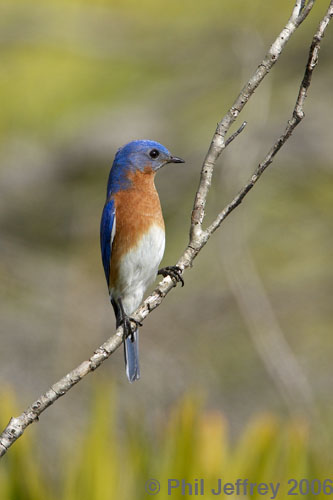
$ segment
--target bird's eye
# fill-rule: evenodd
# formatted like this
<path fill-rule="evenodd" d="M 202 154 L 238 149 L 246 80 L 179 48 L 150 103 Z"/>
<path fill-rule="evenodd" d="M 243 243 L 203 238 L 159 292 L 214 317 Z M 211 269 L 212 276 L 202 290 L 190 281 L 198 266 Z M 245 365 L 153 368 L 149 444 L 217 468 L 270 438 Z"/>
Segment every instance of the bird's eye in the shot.
<path fill-rule="evenodd" d="M 160 154 L 158 150 L 156 149 L 152 149 L 149 153 L 149 154 L 152 159 L 156 159 L 159 155 Z"/>

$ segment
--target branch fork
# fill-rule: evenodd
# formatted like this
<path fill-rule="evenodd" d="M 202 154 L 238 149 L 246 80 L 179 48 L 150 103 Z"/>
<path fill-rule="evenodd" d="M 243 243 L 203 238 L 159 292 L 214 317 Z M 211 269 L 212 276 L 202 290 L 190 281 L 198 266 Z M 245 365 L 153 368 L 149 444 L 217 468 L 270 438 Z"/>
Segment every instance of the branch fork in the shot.
<path fill-rule="evenodd" d="M 227 204 L 206 229 L 202 227 L 205 217 L 205 208 L 214 169 L 217 160 L 223 151 L 245 128 L 246 122 L 233 134 L 229 138 L 225 139 L 229 130 L 256 89 L 276 62 L 292 35 L 312 10 L 315 0 L 296 0 L 291 16 L 286 25 L 276 39 L 261 63 L 241 91 L 234 103 L 226 114 L 218 124 L 202 167 L 199 185 L 195 197 L 191 218 L 189 243 L 176 265 L 183 271 L 193 266 L 194 259 L 226 217 L 239 205 L 258 180 L 265 170 L 272 162 L 274 157 L 288 139 L 294 129 L 304 117 L 303 109 L 307 91 L 310 85 L 313 71 L 317 63 L 321 40 L 328 25 L 333 16 L 333 0 L 329 1 L 329 7 L 318 28 L 312 40 L 305 72 L 292 115 L 283 134 L 279 137 L 262 162 L 258 165 L 250 179 L 228 205 Z M 11 418 L 10 422 L 0 435 L 0 457 L 4 455 L 12 444 L 22 435 L 27 427 L 38 419 L 42 412 L 67 392 L 85 376 L 100 366 L 123 343 L 123 329 L 121 325 L 112 336 L 94 352 L 90 359 L 83 362 L 57 382 L 25 410 L 20 416 Z M 154 291 L 133 314 L 133 318 L 137 321 L 142 322 L 148 314 L 161 304 L 165 297 L 174 287 L 174 283 L 171 277 L 167 276 L 162 280 Z"/>

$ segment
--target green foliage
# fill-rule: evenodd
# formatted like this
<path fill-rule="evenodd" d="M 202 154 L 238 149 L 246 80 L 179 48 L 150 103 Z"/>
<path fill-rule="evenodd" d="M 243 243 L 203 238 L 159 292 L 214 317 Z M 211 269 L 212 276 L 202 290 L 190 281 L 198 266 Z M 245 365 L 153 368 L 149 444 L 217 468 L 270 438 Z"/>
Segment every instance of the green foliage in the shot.
<path fill-rule="evenodd" d="M 227 422 L 219 411 L 204 411 L 198 398 L 189 394 L 170 411 L 166 418 L 155 430 L 146 431 L 142 419 L 130 419 L 120 427 L 116 420 L 116 407 L 113 400 L 111 407 L 105 395 L 109 393 L 109 386 L 106 392 L 102 387 L 97 391 L 92 406 L 92 411 L 85 433 L 75 441 L 77 445 L 70 451 L 56 466 L 58 482 L 51 487 L 52 482 L 46 476 L 44 469 L 36 460 L 36 434 L 33 438 L 30 429 L 10 450 L 3 460 L 0 467 L 1 500 L 51 500 L 58 498 L 65 500 L 107 500 L 111 498 L 134 499 L 149 498 L 144 489 L 146 480 L 154 478 L 160 482 L 161 490 L 157 496 L 159 500 L 168 498 L 167 483 L 168 478 L 183 479 L 193 483 L 198 478 L 204 478 L 207 488 L 215 488 L 218 477 L 227 482 L 235 482 L 237 478 L 248 479 L 252 482 L 280 482 L 279 499 L 285 496 L 288 478 L 305 478 L 314 479 L 317 471 L 323 472 L 322 464 L 309 445 L 309 429 L 307 423 L 300 419 L 290 419 L 283 422 L 269 414 L 254 417 L 242 433 L 231 442 Z M 2 427 L 9 414 L 17 413 L 11 392 L 3 391 L 1 397 L 2 404 L 1 423 Z M 184 498 L 180 490 L 172 493 L 172 498 Z M 252 495 L 244 498 L 257 498 L 261 496 Z M 210 498 L 209 490 L 204 498 Z M 70 441 L 74 440 L 74 436 L 68 436 Z M 306 495 L 301 498 L 312 498 Z"/>

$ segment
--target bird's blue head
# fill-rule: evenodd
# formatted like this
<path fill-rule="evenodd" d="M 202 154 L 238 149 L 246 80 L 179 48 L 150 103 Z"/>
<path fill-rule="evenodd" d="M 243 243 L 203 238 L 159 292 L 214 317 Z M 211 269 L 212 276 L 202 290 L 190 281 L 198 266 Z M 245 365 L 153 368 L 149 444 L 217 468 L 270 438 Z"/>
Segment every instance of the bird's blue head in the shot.
<path fill-rule="evenodd" d="M 184 160 L 171 154 L 164 146 L 157 142 L 149 140 L 136 140 L 127 144 L 118 150 L 115 157 L 110 173 L 107 190 L 107 198 L 112 191 L 114 193 L 121 189 L 127 189 L 130 185 L 128 174 L 137 170 L 155 172 L 168 163 L 184 163 Z"/>

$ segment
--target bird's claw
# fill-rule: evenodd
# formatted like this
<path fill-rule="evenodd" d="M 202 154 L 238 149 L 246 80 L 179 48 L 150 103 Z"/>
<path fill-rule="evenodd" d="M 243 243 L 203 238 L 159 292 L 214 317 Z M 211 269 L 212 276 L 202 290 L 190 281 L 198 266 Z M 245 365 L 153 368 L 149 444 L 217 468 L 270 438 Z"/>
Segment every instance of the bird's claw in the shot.
<path fill-rule="evenodd" d="M 184 280 L 181 274 L 182 270 L 179 266 L 175 265 L 176 266 L 168 266 L 158 270 L 158 275 L 162 275 L 164 277 L 169 276 L 177 282 L 180 282 L 182 287 L 184 286 Z"/>
<path fill-rule="evenodd" d="M 134 323 L 136 327 L 140 327 L 138 326 L 142 327 L 143 325 L 143 323 L 137 320 L 132 317 L 129 317 L 129 321 Z"/>
<path fill-rule="evenodd" d="M 133 318 L 134 317 L 124 316 L 120 323 L 121 324 L 123 325 L 124 335 L 124 339 L 130 337 L 132 342 L 134 342 L 134 333 L 136 328 L 143 325 L 141 322 Z M 136 325 L 133 331 L 132 322 Z"/>

